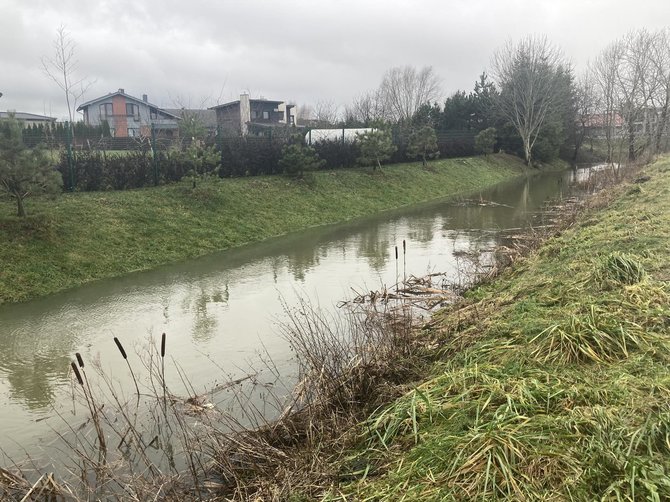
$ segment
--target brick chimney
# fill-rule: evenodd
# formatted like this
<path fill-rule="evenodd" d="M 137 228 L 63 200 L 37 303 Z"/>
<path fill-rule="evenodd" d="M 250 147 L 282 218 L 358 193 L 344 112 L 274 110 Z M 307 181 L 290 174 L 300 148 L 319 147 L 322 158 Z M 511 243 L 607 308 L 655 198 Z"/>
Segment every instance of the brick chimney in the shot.
<path fill-rule="evenodd" d="M 143 102 L 148 103 L 148 96 L 147 94 L 143 94 L 142 97 Z"/>

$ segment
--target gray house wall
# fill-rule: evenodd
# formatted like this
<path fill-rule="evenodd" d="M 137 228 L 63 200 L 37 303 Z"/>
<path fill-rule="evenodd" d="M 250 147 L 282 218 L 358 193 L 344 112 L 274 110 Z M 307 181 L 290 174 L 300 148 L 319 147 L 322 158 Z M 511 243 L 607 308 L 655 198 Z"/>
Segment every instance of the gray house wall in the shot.
<path fill-rule="evenodd" d="M 143 136 L 150 136 L 152 123 L 162 134 L 175 137 L 178 129 L 178 119 L 165 113 L 159 108 L 149 103 L 145 96 L 141 100 L 125 94 L 122 88 L 117 92 L 81 105 L 78 110 L 82 110 L 85 124 L 99 126 L 106 120 L 116 137 Z M 140 112 L 136 115 L 127 115 L 126 104 L 135 104 Z M 112 114 L 103 116 L 100 110 L 101 105 L 112 104 Z M 156 112 L 152 118 L 152 110 Z"/>

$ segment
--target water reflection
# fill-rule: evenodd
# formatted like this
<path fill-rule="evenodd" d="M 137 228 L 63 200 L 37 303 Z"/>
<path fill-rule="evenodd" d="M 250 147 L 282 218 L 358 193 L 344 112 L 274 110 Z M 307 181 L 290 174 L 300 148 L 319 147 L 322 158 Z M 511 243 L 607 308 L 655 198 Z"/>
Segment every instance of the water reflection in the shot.
<path fill-rule="evenodd" d="M 391 212 L 372 218 L 335 226 L 323 227 L 179 264 L 111 280 L 101 281 L 64 293 L 15 306 L 0 306 L 0 420 L 3 425 L 0 447 L 6 447 L 9 438 L 30 443 L 37 429 L 34 419 L 65 400 L 69 383 L 68 364 L 76 350 L 90 360 L 100 352 L 103 367 L 110 368 L 116 379 L 127 380 L 126 369 L 113 344 L 114 335 L 131 345 L 144 346 L 148 337 L 168 333 L 170 353 L 192 381 L 206 385 L 221 374 L 222 369 L 233 374 L 262 346 L 278 358 L 291 357 L 285 343 L 276 333 L 275 322 L 282 313 L 281 299 L 294 303 L 300 294 L 318 300 L 322 305 L 333 304 L 350 295 L 350 287 L 362 288 L 394 283 L 402 273 L 418 275 L 436 271 L 451 273 L 451 280 L 458 281 L 466 260 L 459 254 L 494 248 L 498 238 L 498 230 L 526 225 L 532 211 L 540 207 L 546 199 L 569 192 L 570 173 L 524 178 L 469 196 L 498 205 L 460 205 L 449 200 Z M 395 262 L 394 248 L 398 245 L 401 255 L 399 263 Z M 402 240 L 408 242 L 407 255 L 402 257 Z"/>
<path fill-rule="evenodd" d="M 357 257 L 366 259 L 368 264 L 374 271 L 379 272 L 385 268 L 390 256 L 389 251 L 391 240 L 389 234 L 390 228 L 387 226 L 376 226 L 358 236 L 357 241 Z"/>

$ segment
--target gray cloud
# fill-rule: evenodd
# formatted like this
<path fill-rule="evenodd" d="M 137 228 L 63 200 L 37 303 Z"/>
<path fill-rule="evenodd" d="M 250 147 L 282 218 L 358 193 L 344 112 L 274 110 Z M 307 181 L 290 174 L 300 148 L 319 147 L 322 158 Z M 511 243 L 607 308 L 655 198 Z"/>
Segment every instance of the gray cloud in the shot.
<path fill-rule="evenodd" d="M 57 27 L 64 23 L 77 45 L 80 72 L 96 81 L 86 95 L 87 100 L 123 87 L 131 95 L 149 94 L 151 101 L 161 106 L 173 106 L 176 100 L 191 106 L 235 99 L 243 89 L 273 99 L 289 99 L 304 104 L 326 99 L 341 104 L 378 85 L 385 70 L 396 65 L 432 66 L 442 79 L 444 96 L 460 89 L 471 90 L 479 74 L 488 67 L 491 55 L 505 40 L 533 33 L 545 33 L 580 69 L 608 43 L 633 28 L 659 29 L 670 16 L 670 1 L 650 0 L 635 6 L 621 0 L 453 0 L 449 1 L 425 0 L 219 1 L 147 0 L 140 2 L 130 0 L 86 2 L 75 0 L 46 1 L 0 0 L 0 93 L 0 108 L 65 116 L 61 93 L 40 71 L 40 56 L 50 55 Z"/>

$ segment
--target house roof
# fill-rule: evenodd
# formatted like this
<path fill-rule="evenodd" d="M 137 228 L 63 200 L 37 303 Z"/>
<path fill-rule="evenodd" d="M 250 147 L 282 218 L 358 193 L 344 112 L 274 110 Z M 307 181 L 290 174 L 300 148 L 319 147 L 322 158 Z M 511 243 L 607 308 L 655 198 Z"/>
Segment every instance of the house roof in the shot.
<path fill-rule="evenodd" d="M 135 97 L 127 94 L 121 90 L 117 90 L 119 91 L 108 93 L 107 95 L 99 97 L 81 104 L 78 106 L 77 111 L 79 111 L 91 105 L 117 95 L 119 95 L 136 102 L 144 104 L 150 107 L 154 108 L 177 119 L 181 118 L 177 115 L 175 115 L 156 105 Z"/>
<path fill-rule="evenodd" d="M 177 109 L 164 109 L 162 110 L 168 113 L 177 116 L 182 119 L 193 117 L 202 123 L 205 127 L 215 129 L 217 126 L 216 112 L 211 109 L 191 109 L 179 108 Z"/>
<path fill-rule="evenodd" d="M 30 113 L 24 112 L 0 112 L 0 119 L 5 119 L 12 115 L 18 120 L 48 121 L 56 121 L 56 118 L 47 116 Z"/>
<path fill-rule="evenodd" d="M 586 127 L 604 127 L 609 124 L 609 125 L 617 127 L 621 127 L 623 125 L 624 121 L 622 117 L 619 113 L 614 113 L 613 116 L 609 117 L 605 114 L 588 114 L 583 116 Z"/>
<path fill-rule="evenodd" d="M 274 104 L 278 105 L 283 103 L 286 101 L 279 100 L 255 99 L 249 99 L 250 103 L 261 103 Z M 234 101 L 214 106 L 209 108 L 210 110 L 214 110 L 222 108 L 234 106 L 238 106 L 241 100 Z"/>

